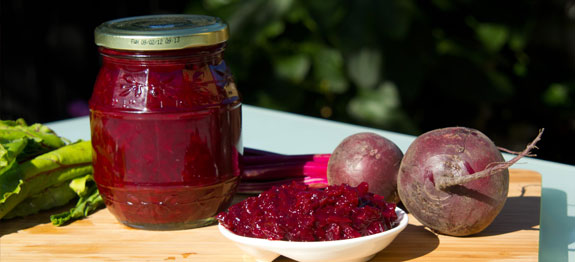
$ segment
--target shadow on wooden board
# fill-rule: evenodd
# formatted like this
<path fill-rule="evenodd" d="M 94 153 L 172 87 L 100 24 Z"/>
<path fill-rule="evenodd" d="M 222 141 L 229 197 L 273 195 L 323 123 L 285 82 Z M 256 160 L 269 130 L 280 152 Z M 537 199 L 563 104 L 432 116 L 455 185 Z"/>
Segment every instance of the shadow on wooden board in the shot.
<path fill-rule="evenodd" d="M 45 211 L 41 211 L 40 213 L 28 216 L 24 218 L 15 218 L 4 220 L 0 220 L 0 237 L 9 234 L 18 232 L 18 231 L 34 227 L 41 224 L 51 223 L 50 218 L 51 215 L 56 214 L 67 211 L 75 205 L 75 203 L 71 203 L 65 206 Z"/>
<path fill-rule="evenodd" d="M 476 235 L 477 237 L 484 236 L 488 236 L 509 233 L 521 230 L 540 230 L 537 228 L 533 228 L 540 224 L 539 218 L 540 210 L 540 204 L 541 198 L 538 196 L 531 196 L 523 197 L 519 196 L 517 197 L 509 197 L 507 200 L 503 209 L 495 219 L 490 226 L 489 226 L 483 231 Z"/>

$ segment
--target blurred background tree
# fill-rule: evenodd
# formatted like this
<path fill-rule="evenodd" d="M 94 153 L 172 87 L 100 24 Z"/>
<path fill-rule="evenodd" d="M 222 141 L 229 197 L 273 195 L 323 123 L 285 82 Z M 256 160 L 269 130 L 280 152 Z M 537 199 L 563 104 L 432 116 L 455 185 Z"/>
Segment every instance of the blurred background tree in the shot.
<path fill-rule="evenodd" d="M 575 143 L 575 0 L 519 0 L 501 1 L 442 0 L 422 1 L 412 0 L 314 1 L 292 0 L 203 0 L 199 1 L 151 1 L 135 3 L 104 1 L 82 8 L 96 11 L 90 15 L 78 13 L 72 17 L 47 3 L 36 16 L 52 21 L 56 34 L 44 31 L 41 41 L 52 45 L 34 53 L 35 43 L 26 52 L 36 64 L 26 67 L 27 60 L 12 54 L 11 50 L 22 48 L 12 44 L 15 35 L 5 36 L 6 27 L 16 31 L 10 24 L 17 16 L 2 9 L 2 77 L 0 96 L 0 118 L 24 117 L 33 121 L 45 122 L 74 116 L 72 104 L 79 108 L 89 97 L 98 67 L 97 53 L 91 37 L 93 28 L 104 21 L 121 17 L 159 13 L 188 13 L 214 15 L 227 21 L 232 29 L 225 59 L 231 67 L 246 104 L 416 135 L 435 128 L 458 125 L 479 129 L 493 139 L 497 145 L 514 150 L 522 149 L 536 134 L 539 128 L 546 127 L 546 132 L 538 153 L 541 158 L 575 165 L 575 153 L 565 147 Z M 63 57 L 69 56 L 78 76 L 74 83 L 66 73 L 47 66 Z M 22 99 L 22 80 L 42 107 L 36 109 L 29 99 Z M 36 79 L 16 78 L 23 65 Z M 12 2 L 11 11 L 23 10 L 25 17 L 29 10 Z M 82 35 L 75 40 L 64 29 Z M 62 74 L 66 80 L 54 81 L 54 74 Z M 54 44 L 58 39 L 71 47 Z M 69 50 L 76 50 L 78 54 L 72 55 Z M 54 12 L 46 16 L 46 9 Z"/>

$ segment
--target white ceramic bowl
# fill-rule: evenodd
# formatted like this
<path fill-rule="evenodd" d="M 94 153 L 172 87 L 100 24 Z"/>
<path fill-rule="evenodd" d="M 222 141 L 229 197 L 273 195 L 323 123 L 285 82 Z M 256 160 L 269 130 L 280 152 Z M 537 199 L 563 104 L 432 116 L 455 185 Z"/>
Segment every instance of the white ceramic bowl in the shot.
<path fill-rule="evenodd" d="M 367 261 L 374 257 L 377 253 L 387 247 L 408 224 L 408 217 L 404 211 L 399 208 L 396 208 L 399 223 L 396 227 L 381 233 L 350 239 L 330 241 L 304 242 L 283 241 L 246 237 L 235 234 L 224 227 L 220 224 L 218 228 L 223 235 L 232 241 L 247 254 L 252 256 L 258 261 L 271 261 L 281 255 L 301 262 L 328 261 L 336 262 L 339 261 Z"/>

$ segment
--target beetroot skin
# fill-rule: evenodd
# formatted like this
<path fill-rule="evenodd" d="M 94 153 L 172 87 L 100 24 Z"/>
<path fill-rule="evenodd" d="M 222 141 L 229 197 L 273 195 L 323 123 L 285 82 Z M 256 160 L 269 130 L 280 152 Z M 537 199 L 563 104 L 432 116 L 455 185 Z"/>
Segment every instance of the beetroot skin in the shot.
<path fill-rule="evenodd" d="M 424 225 L 441 234 L 457 236 L 465 236 L 475 234 L 482 231 L 491 223 L 501 210 L 506 201 L 509 184 L 509 173 L 507 169 L 492 170 L 494 174 L 459 184 L 449 185 L 450 181 L 460 177 L 468 176 L 491 167 L 497 163 L 504 163 L 504 158 L 498 149 L 490 139 L 478 130 L 461 127 L 453 127 L 434 130 L 419 136 L 409 147 L 402 161 L 398 177 L 398 192 L 401 200 L 410 213 Z"/>
<path fill-rule="evenodd" d="M 343 183 L 353 186 L 357 186 L 363 182 L 369 183 L 369 192 L 383 196 L 387 202 L 398 203 L 400 198 L 397 194 L 397 176 L 403 153 L 393 142 L 377 134 L 368 132 L 354 134 L 347 137 L 336 147 L 331 156 L 328 163 L 327 177 L 329 185 L 338 185 Z"/>

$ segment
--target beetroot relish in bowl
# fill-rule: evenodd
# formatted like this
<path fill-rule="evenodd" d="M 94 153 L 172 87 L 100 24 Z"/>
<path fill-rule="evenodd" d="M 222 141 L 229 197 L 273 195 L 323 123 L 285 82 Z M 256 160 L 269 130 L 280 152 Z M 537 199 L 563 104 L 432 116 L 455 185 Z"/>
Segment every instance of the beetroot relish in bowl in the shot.
<path fill-rule="evenodd" d="M 275 187 L 255 197 L 251 197 L 230 207 L 227 211 L 217 215 L 220 224 L 237 235 L 274 240 L 301 241 L 324 241 L 348 239 L 379 233 L 391 229 L 397 225 L 396 204 L 384 202 L 383 197 L 368 192 L 368 183 L 362 183 L 355 188 L 346 184 L 329 186 L 324 189 L 315 189 L 303 184 L 294 183 Z"/>

